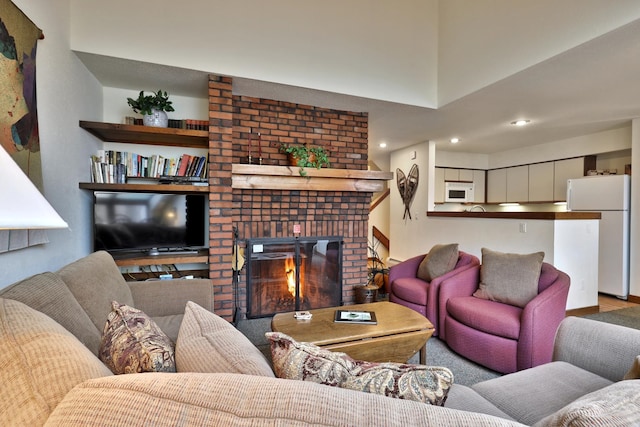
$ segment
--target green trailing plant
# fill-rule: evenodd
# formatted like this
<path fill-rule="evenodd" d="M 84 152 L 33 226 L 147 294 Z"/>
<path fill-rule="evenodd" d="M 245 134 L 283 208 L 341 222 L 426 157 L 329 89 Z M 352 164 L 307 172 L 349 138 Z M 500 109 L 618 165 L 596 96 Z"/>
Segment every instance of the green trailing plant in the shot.
<path fill-rule="evenodd" d="M 141 90 L 137 99 L 127 98 L 128 105 L 131 106 L 134 112 L 144 115 L 150 115 L 154 109 L 160 111 L 171 112 L 175 111 L 172 105 L 172 101 L 169 100 L 169 96 L 166 91 L 159 90 L 155 93 L 152 92 L 152 95 L 146 95 Z"/>
<path fill-rule="evenodd" d="M 382 286 L 388 279 L 389 269 L 380 258 L 377 249 L 379 242 L 374 242 L 369 241 L 368 248 L 370 255 L 368 259 L 368 284 L 376 286 L 380 288 L 387 286 Z"/>
<path fill-rule="evenodd" d="M 281 144 L 280 151 L 289 155 L 293 160 L 296 166 L 300 167 L 299 172 L 300 176 L 307 176 L 306 167 L 311 167 L 319 169 L 324 166 L 328 167 L 330 164 L 328 155 L 323 147 L 310 147 L 306 144 L 300 145 Z"/>

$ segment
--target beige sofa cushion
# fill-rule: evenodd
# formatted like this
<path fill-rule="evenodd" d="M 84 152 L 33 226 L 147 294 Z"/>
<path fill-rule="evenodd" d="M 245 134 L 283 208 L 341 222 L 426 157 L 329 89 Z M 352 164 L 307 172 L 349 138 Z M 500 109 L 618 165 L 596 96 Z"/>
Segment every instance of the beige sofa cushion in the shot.
<path fill-rule="evenodd" d="M 22 302 L 30 307 L 47 315 L 56 321 L 75 336 L 97 356 L 101 332 L 93 323 L 59 275 L 51 272 L 46 272 L 31 277 L 14 284 L 0 292 L 0 297 L 16 300 Z"/>
<path fill-rule="evenodd" d="M 87 381 L 72 390 L 50 416 L 44 427 L 69 426 L 71 418 L 78 425 L 127 427 L 145 424 L 157 427 L 192 426 L 309 426 L 428 426 L 449 427 L 489 425 L 497 427 L 522 425 L 506 420 L 476 413 L 461 411 L 398 399 L 306 382 L 240 374 L 168 373 L 149 373 L 140 375 L 124 375 Z"/>
<path fill-rule="evenodd" d="M 178 372 L 235 373 L 274 377 L 274 373 L 264 355 L 239 331 L 224 319 L 193 302 L 188 302 L 185 309 L 185 313 L 176 344 L 176 364 Z"/>
<path fill-rule="evenodd" d="M 43 425 L 50 413 L 72 388 L 87 379 L 112 375 L 109 369 L 79 341 L 70 333 L 52 319 L 20 302 L 8 299 L 0 299 L 0 397 L 0 411 L 3 425 L 20 426 L 30 426 Z"/>
<path fill-rule="evenodd" d="M 625 380 L 613 384 L 609 386 L 588 394 L 576 400 L 555 413 L 539 421 L 534 427 L 591 427 L 596 426 L 621 427 L 636 426 L 640 425 L 640 380 Z"/>
<path fill-rule="evenodd" d="M 98 251 L 65 266 L 58 272 L 79 303 L 84 309 L 95 326 L 99 331 L 103 329 L 107 316 L 111 311 L 111 302 L 116 301 L 131 306 L 135 306 L 130 289 L 121 274 L 111 255 L 104 251 Z"/>

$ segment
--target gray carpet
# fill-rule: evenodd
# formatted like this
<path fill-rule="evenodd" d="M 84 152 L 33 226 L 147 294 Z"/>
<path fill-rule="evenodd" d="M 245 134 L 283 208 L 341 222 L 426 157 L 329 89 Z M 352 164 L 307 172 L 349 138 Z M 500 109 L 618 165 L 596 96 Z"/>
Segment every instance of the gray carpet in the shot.
<path fill-rule="evenodd" d="M 453 372 L 455 383 L 465 385 L 470 385 L 502 375 L 474 363 L 458 355 L 449 349 L 445 343 L 435 338 L 431 338 L 427 343 L 427 364 L 433 366 L 444 366 L 449 368 Z M 261 350 L 270 361 L 270 349 L 264 334 L 270 330 L 271 317 L 258 319 L 242 320 L 238 322 L 237 327 L 249 340 Z M 415 354 L 407 363 L 419 364 L 419 354 Z"/>
<path fill-rule="evenodd" d="M 633 307 L 621 309 L 605 312 L 588 315 L 582 317 L 605 322 L 637 329 L 640 329 L 640 306 L 638 307 Z"/>
<path fill-rule="evenodd" d="M 469 386 L 482 381 L 498 377 L 502 375 L 476 364 L 458 355 L 449 349 L 445 343 L 435 338 L 430 338 L 427 344 L 427 364 L 434 366 L 446 366 L 454 373 L 455 383 Z M 241 320 L 236 327 L 270 359 L 270 349 L 264 334 L 270 330 L 271 318 L 263 318 L 259 319 Z M 633 328 L 640 329 L 640 306 L 583 316 L 583 317 Z M 419 363 L 419 355 L 415 354 L 408 362 L 415 364 Z"/>

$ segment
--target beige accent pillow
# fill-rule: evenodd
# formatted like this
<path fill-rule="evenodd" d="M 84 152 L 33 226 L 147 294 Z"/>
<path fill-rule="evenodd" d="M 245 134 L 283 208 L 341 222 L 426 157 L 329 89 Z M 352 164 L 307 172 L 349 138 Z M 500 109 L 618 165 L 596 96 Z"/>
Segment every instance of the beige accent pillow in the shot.
<path fill-rule="evenodd" d="M 176 364 L 178 372 L 225 373 L 236 373 L 274 377 L 274 373 L 264 355 L 239 331 L 224 319 L 189 300 L 186 305 L 185 312 L 176 343 Z"/>
<path fill-rule="evenodd" d="M 344 353 L 326 350 L 309 343 L 300 343 L 283 333 L 271 332 L 264 334 L 271 342 L 272 359 L 276 375 L 280 378 L 308 381 L 331 386 L 382 395 L 395 398 L 412 400 L 434 405 L 443 406 L 453 381 L 453 373 L 447 368 L 395 363 L 378 363 L 355 360 Z"/>
<path fill-rule="evenodd" d="M 39 426 L 44 424 L 50 413 L 71 389 L 88 379 L 112 375 L 108 368 L 86 347 L 73 335 L 52 319 L 20 302 L 8 299 L 0 299 L 0 396 L 0 411 L 3 425 L 12 426 Z"/>
<path fill-rule="evenodd" d="M 630 380 L 618 382 L 586 395 L 574 401 L 558 411 L 536 423 L 534 427 L 591 427 L 596 426 L 619 427 L 636 426 L 640 425 L 640 380 Z"/>
<path fill-rule="evenodd" d="M 175 372 L 175 362 L 174 343 L 162 331 L 152 319 L 143 312 L 132 307 L 112 301 L 112 311 L 109 315 L 103 331 L 99 354 L 100 359 L 116 374 L 122 374 L 146 372 Z"/>
<path fill-rule="evenodd" d="M 528 254 L 504 253 L 482 248 L 482 260 L 479 289 L 472 295 L 476 297 L 500 302 L 523 308 L 531 300 L 538 294 L 538 284 L 545 252 L 539 252 Z"/>
<path fill-rule="evenodd" d="M 623 379 L 626 380 L 640 379 L 640 355 L 635 358 L 632 366 L 629 370 L 625 375 Z"/>
<path fill-rule="evenodd" d="M 451 271 L 455 268 L 459 257 L 458 244 L 438 244 L 433 246 L 420 264 L 417 273 L 417 277 L 430 283 L 435 278 L 443 275 Z"/>

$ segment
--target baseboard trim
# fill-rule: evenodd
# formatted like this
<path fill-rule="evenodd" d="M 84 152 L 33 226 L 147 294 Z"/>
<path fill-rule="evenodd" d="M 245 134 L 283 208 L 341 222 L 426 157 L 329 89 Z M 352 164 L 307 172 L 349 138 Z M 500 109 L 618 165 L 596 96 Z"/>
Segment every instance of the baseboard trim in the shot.
<path fill-rule="evenodd" d="M 640 304 L 640 296 L 630 295 L 628 295 L 628 297 L 627 301 L 634 303 Z"/>
<path fill-rule="evenodd" d="M 594 306 L 586 307 L 576 309 L 568 310 L 566 312 L 566 316 L 583 316 L 591 314 L 594 314 L 599 312 L 599 305 Z"/>

